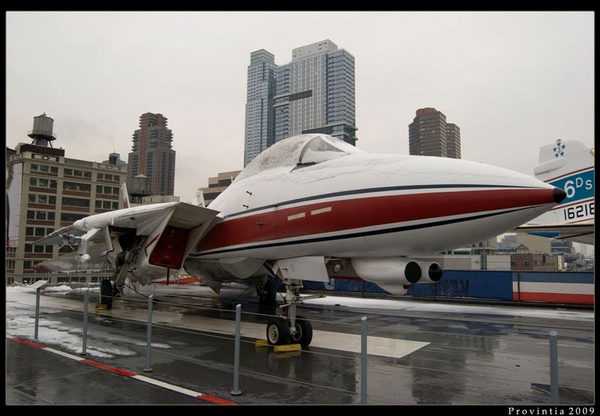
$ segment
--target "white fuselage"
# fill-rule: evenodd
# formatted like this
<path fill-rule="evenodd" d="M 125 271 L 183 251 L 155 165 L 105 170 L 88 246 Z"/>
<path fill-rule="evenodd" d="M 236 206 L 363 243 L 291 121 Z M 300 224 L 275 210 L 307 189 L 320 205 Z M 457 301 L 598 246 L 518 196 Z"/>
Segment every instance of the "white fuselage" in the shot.
<path fill-rule="evenodd" d="M 402 256 L 437 253 L 496 236 L 533 218 L 555 205 L 552 187 L 530 176 L 483 164 L 447 158 L 356 153 L 311 165 L 274 167 L 234 181 L 209 207 L 219 211 L 222 218 L 200 242 L 192 256 L 197 259 L 207 258 L 247 257 L 261 259 L 276 259 L 316 255 L 329 257 Z"/>

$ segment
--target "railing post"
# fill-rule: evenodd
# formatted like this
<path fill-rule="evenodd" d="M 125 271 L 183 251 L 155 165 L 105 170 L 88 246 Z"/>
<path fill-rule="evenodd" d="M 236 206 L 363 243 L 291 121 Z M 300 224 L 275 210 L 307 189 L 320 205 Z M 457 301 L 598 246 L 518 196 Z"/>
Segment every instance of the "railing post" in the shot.
<path fill-rule="evenodd" d="M 154 295 L 150 295 L 148 298 L 148 304 L 147 327 L 147 337 L 146 354 L 147 358 L 146 363 L 146 367 L 142 370 L 145 372 L 152 372 L 153 370 L 151 366 L 151 349 L 152 327 L 152 315 L 153 299 Z"/>
<path fill-rule="evenodd" d="M 39 324 L 40 304 L 40 297 L 41 287 L 36 288 L 36 295 L 35 316 L 34 338 L 37 342 L 38 339 L 39 329 Z"/>
<path fill-rule="evenodd" d="M 559 404 L 560 402 L 559 394 L 558 375 L 558 362 L 557 339 L 557 335 L 558 335 L 556 331 L 550 331 L 549 336 L 550 334 L 550 382 L 551 404 Z"/>
<path fill-rule="evenodd" d="M 237 396 L 243 394 L 239 388 L 239 372 L 240 350 L 240 344 L 241 310 L 241 304 L 237 304 L 236 307 L 235 345 L 234 360 L 234 384 L 232 392 L 231 390 L 231 395 Z"/>
<path fill-rule="evenodd" d="M 85 291 L 84 296 L 84 308 L 83 325 L 82 350 L 81 355 L 87 355 L 86 349 L 87 345 L 88 315 L 89 289 Z"/>
<path fill-rule="evenodd" d="M 38 339 L 39 327 L 40 300 L 41 289 L 49 282 L 45 280 L 37 280 L 32 286 L 31 284 L 31 289 L 36 289 L 36 294 L 35 317 L 34 338 L 37 342 Z"/>
<path fill-rule="evenodd" d="M 367 404 L 367 317 L 362 317 L 361 320 L 362 324 L 361 347 L 361 404 Z"/>

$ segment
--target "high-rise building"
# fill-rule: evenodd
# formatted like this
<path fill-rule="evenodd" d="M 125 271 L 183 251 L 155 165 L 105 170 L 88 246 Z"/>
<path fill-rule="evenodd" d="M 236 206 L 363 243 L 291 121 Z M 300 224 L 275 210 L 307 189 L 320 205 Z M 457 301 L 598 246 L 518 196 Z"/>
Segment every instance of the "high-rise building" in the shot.
<path fill-rule="evenodd" d="M 447 157 L 457 159 L 461 159 L 461 149 L 460 132 L 460 128 L 456 124 L 452 123 L 447 123 L 446 126 L 447 153 Z"/>
<path fill-rule="evenodd" d="M 251 62 L 248 69 L 247 98 L 245 120 L 245 134 L 244 167 L 248 164 L 254 157 L 273 144 L 275 140 L 275 134 L 274 99 L 276 86 L 275 73 L 276 65 L 274 61 L 274 55 L 262 49 L 251 53 Z"/>
<path fill-rule="evenodd" d="M 409 126 L 409 154 L 414 155 L 434 156 L 454 158 L 461 159 L 460 130 L 456 124 L 446 123 L 446 117 L 442 112 L 432 108 L 421 108 L 416 111 L 416 116 L 413 121 Z"/>
<path fill-rule="evenodd" d="M 295 135 L 309 133 L 325 133 L 355 145 L 357 139 L 355 121 L 355 65 L 353 56 L 329 40 L 323 41 L 293 49 L 291 62 L 278 67 L 274 62 L 274 56 L 264 49 L 251 53 L 251 63 L 248 69 L 248 101 L 246 109 L 244 167 L 260 153 L 275 142 Z"/>
<path fill-rule="evenodd" d="M 43 114 L 34 118 L 34 128 L 27 134 L 32 140 L 31 144 L 20 143 L 13 149 L 7 149 L 6 172 L 6 283 L 29 283 L 42 278 L 53 283 L 69 282 L 73 281 L 96 282 L 106 276 L 96 273 L 80 274 L 76 273 L 53 276 L 37 273 L 35 268 L 38 263 L 75 250 L 70 244 L 40 246 L 31 244 L 35 241 L 86 216 L 123 208 L 119 193 L 120 186 L 125 180 L 127 173 L 127 165 L 117 163 L 115 158 L 109 156 L 109 163 L 103 163 L 66 158 L 64 148 L 52 148 L 52 142 L 57 138 L 53 131 L 53 119 Z"/>
<path fill-rule="evenodd" d="M 148 178 L 149 195 L 174 195 L 176 153 L 172 148 L 173 135 L 171 130 L 167 128 L 168 119 L 159 113 L 145 113 L 140 116 L 139 129 L 134 131 L 132 139 L 132 151 L 128 156 L 128 166 L 127 187 L 131 190 L 137 186 L 134 180 L 138 175 L 143 175 Z"/>

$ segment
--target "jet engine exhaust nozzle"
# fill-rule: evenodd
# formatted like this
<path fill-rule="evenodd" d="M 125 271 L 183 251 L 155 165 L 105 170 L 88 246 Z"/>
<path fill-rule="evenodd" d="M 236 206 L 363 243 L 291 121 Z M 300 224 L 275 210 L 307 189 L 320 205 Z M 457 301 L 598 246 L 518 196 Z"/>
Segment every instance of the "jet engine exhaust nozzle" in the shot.
<path fill-rule="evenodd" d="M 427 272 L 427 275 L 432 282 L 437 282 L 442 279 L 443 274 L 443 270 L 441 266 L 436 262 L 434 262 L 429 265 Z"/>
<path fill-rule="evenodd" d="M 352 258 L 352 265 L 358 276 L 364 280 L 372 282 L 379 285 L 401 285 L 421 283 L 433 283 L 437 282 L 442 278 L 443 272 L 442 267 L 436 262 L 426 262 L 400 257 L 388 257 L 386 258 Z"/>

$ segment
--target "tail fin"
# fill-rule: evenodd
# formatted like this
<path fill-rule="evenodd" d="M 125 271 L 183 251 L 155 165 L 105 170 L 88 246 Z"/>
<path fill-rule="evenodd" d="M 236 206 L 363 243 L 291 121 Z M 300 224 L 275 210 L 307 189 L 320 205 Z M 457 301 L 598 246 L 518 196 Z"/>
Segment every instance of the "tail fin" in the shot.
<path fill-rule="evenodd" d="M 537 178 L 549 184 L 564 190 L 567 196 L 562 202 L 551 210 L 517 228 L 516 231 L 552 238 L 562 239 L 587 244 L 595 245 L 595 236 L 594 225 L 595 221 L 594 210 L 595 206 L 594 175 L 594 149 L 587 147 L 579 141 L 563 141 L 558 139 L 553 144 L 541 147 L 539 155 L 539 163 L 534 169 L 534 173 Z"/>
<path fill-rule="evenodd" d="M 130 203 L 127 188 L 126 183 L 123 183 L 120 188 L 120 192 L 121 200 L 123 204 L 123 208 L 128 208 L 130 207 Z"/>
<path fill-rule="evenodd" d="M 197 189 L 196 195 L 193 202 L 194 205 L 202 207 L 206 207 L 205 201 L 202 189 L 200 188 Z"/>
<path fill-rule="evenodd" d="M 552 224 L 575 223 L 594 219 L 594 148 L 589 148 L 579 141 L 563 141 L 559 139 L 554 143 L 540 148 L 539 163 L 534 169 L 534 173 L 537 178 L 556 187 L 563 189 L 567 194 L 565 200 L 551 211 L 543 215 L 544 222 Z M 538 222 L 537 219 L 531 222 Z"/>

